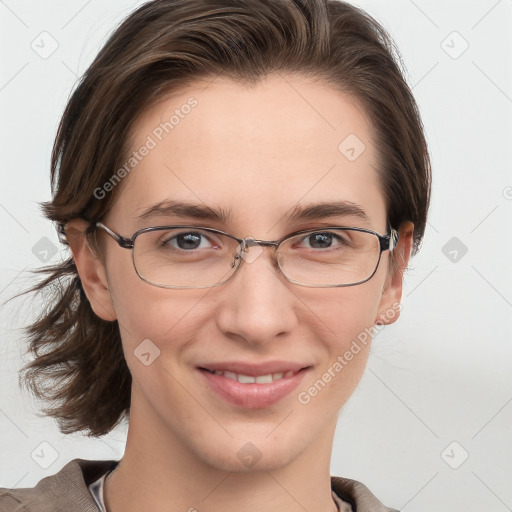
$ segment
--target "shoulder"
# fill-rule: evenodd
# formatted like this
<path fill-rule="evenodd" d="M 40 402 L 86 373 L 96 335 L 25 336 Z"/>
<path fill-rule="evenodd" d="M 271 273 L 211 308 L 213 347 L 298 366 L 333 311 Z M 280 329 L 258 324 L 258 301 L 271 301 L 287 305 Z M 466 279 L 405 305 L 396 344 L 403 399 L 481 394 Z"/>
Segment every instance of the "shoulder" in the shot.
<path fill-rule="evenodd" d="M 58 473 L 44 478 L 33 488 L 22 488 L 12 489 L 0 488 L 0 512 L 98 512 L 94 499 L 88 489 L 88 485 L 105 473 L 117 461 L 111 460 L 94 460 L 74 459 L 65 465 Z"/>
<path fill-rule="evenodd" d="M 42 479 L 35 487 L 12 489 L 0 488 L 0 511 L 6 512 L 97 512 L 97 507 L 88 489 L 88 485 L 97 479 L 112 467 L 118 461 L 112 460 L 103 460 L 99 461 L 79 459 L 74 459 L 63 467 L 58 473 Z M 331 487 L 338 497 L 352 506 L 354 511 L 361 512 L 399 512 L 394 509 L 387 508 L 377 499 L 365 485 L 360 482 L 342 477 L 331 476 Z"/>
<path fill-rule="evenodd" d="M 339 498 L 351 505 L 354 512 L 399 512 L 398 510 L 389 508 L 382 504 L 364 484 L 355 480 L 336 476 L 331 476 L 331 488 Z"/>

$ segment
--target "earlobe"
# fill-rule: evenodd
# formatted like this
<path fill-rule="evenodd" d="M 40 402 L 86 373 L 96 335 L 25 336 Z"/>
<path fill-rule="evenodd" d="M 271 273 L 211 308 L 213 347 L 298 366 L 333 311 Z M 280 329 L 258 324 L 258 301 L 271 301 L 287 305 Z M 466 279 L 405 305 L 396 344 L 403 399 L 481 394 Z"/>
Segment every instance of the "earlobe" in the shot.
<path fill-rule="evenodd" d="M 414 230 L 414 226 L 412 222 L 407 221 L 402 224 L 399 229 L 399 242 L 393 252 L 395 263 L 390 270 L 382 292 L 382 296 L 375 321 L 375 325 L 387 325 L 395 322 L 400 317 L 403 282 L 403 276 L 406 270 L 411 254 Z"/>
<path fill-rule="evenodd" d="M 108 286 L 107 276 L 105 266 L 101 260 L 91 247 L 85 235 L 88 226 L 87 222 L 81 219 L 76 219 L 66 224 L 66 235 L 83 288 L 93 310 L 97 316 L 107 321 L 113 321 L 117 318 Z"/>

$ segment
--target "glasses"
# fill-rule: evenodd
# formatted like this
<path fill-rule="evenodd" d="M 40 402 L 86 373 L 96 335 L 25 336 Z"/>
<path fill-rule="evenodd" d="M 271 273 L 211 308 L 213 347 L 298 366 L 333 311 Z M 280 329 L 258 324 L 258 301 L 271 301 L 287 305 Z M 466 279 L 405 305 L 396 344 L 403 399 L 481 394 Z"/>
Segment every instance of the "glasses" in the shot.
<path fill-rule="evenodd" d="M 361 284 L 372 278 L 378 267 L 383 251 L 391 251 L 396 247 L 399 237 L 398 232 L 390 226 L 390 233 L 384 236 L 364 228 L 335 226 L 309 229 L 292 233 L 276 241 L 256 240 L 250 237 L 241 239 L 222 231 L 211 228 L 182 225 L 148 227 L 136 231 L 129 239 L 115 232 L 101 222 L 97 222 L 96 227 L 102 229 L 115 240 L 120 247 L 131 250 L 133 265 L 138 276 L 147 283 L 161 288 L 184 289 L 207 288 L 222 285 L 230 279 L 240 267 L 243 260 L 250 263 L 258 257 L 265 247 L 272 247 L 274 263 L 289 282 L 306 287 L 343 287 Z M 58 226 L 59 236 L 65 236 L 64 225 Z"/>

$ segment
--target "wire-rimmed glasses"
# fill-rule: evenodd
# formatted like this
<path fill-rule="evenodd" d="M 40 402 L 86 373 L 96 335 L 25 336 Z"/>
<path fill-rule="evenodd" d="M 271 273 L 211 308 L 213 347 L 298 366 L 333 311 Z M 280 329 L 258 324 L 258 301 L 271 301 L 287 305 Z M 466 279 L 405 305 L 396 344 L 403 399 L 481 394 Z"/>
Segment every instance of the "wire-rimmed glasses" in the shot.
<path fill-rule="evenodd" d="M 120 235 L 102 223 L 97 221 L 96 226 L 112 237 L 120 247 L 131 250 L 133 265 L 138 276 L 146 282 L 157 287 L 179 289 L 207 288 L 223 285 L 237 272 L 243 260 L 250 262 L 255 259 L 254 251 L 261 253 L 264 247 L 272 247 L 275 264 L 287 280 L 297 285 L 309 287 L 343 287 L 361 284 L 372 278 L 378 267 L 383 251 L 394 249 L 398 242 L 398 232 L 390 227 L 389 235 L 381 235 L 372 230 L 356 227 L 330 226 L 303 230 L 291 233 L 277 241 L 256 240 L 252 238 L 240 238 L 214 228 L 181 225 L 146 227 L 137 231 L 129 238 Z M 64 233 L 64 226 L 58 226 L 59 233 Z"/>

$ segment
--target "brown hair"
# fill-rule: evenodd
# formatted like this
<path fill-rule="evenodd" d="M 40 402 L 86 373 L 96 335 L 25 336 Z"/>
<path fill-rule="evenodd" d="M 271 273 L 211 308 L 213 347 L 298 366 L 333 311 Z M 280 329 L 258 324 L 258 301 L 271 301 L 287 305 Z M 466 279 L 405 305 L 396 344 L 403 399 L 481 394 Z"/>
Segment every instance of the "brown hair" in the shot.
<path fill-rule="evenodd" d="M 337 0 L 159 0 L 146 3 L 135 11 L 116 29 L 83 76 L 71 97 L 63 115 L 53 148 L 51 168 L 52 200 L 42 204 L 45 217 L 64 224 L 77 217 L 89 221 L 93 233 L 95 223 L 109 211 L 116 196 L 116 187 L 101 200 L 94 194 L 122 165 L 129 147 L 130 129 L 144 110 L 172 90 L 183 87 L 199 78 L 222 76 L 250 86 L 271 73 L 299 74 L 320 80 L 357 98 L 364 107 L 373 127 L 381 165 L 378 171 L 387 207 L 388 223 L 397 228 L 406 220 L 414 223 L 413 255 L 418 251 L 424 232 L 430 197 L 430 162 L 422 125 L 414 98 L 402 75 L 400 57 L 385 30 L 362 10 Z M 104 435 L 130 412 L 131 375 L 124 359 L 118 323 L 104 321 L 95 315 L 85 295 L 73 259 L 63 263 L 40 269 L 48 277 L 28 291 L 49 292 L 47 310 L 27 329 L 31 352 L 36 356 L 24 369 L 20 381 L 50 405 L 42 411 L 57 418 L 62 433 L 83 430 L 94 436 Z"/>

